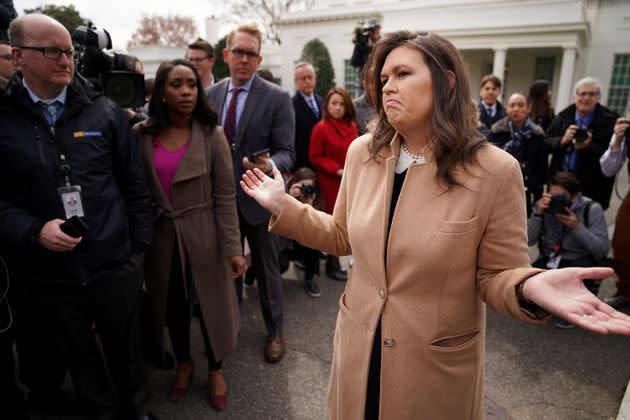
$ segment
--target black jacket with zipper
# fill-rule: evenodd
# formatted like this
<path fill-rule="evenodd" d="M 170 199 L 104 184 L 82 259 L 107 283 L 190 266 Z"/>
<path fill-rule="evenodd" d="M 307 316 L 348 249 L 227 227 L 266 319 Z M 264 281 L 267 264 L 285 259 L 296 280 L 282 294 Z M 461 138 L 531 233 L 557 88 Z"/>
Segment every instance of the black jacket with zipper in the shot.
<path fill-rule="evenodd" d="M 29 284 L 81 284 L 89 281 L 94 275 L 119 266 L 127 261 L 132 253 L 146 249 L 151 242 L 152 226 L 150 195 L 137 145 L 133 142 L 127 120 L 118 106 L 98 91 L 83 77 L 76 74 L 68 88 L 64 109 L 53 127 L 49 126 L 38 104 L 34 104 L 22 83 L 22 75 L 17 71 L 0 97 L 0 228 L 0 250 L 8 256 L 14 270 Z M 64 176 L 60 168 L 60 152 L 64 152 L 70 167 L 70 184 L 81 186 L 86 223 L 89 230 L 72 252 L 52 252 L 39 245 L 37 237 L 45 223 L 55 218 L 66 219 L 57 188 L 65 186 Z"/>
<path fill-rule="evenodd" d="M 575 160 L 575 173 L 581 185 L 581 192 L 601 204 L 604 210 L 608 209 L 614 182 L 614 177 L 607 177 L 602 173 L 599 160 L 608 147 L 613 133 L 616 120 L 619 115 L 598 103 L 594 109 L 595 116 L 587 128 L 592 134 L 592 141 L 586 149 L 577 150 Z M 560 142 L 569 126 L 575 123 L 576 106 L 573 104 L 562 111 L 555 117 L 545 134 L 545 143 L 547 151 L 552 154 L 550 171 L 552 175 L 562 170 L 565 156 L 573 150 L 573 144 L 561 145 Z"/>

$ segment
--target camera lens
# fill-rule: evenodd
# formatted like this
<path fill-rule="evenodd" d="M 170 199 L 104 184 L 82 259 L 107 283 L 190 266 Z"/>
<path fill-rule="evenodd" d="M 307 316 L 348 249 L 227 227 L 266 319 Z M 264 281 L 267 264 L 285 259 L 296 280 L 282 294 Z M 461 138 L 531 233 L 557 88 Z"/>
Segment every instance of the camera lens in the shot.
<path fill-rule="evenodd" d="M 304 196 L 310 196 L 314 194 L 315 194 L 315 188 L 313 185 L 303 184 L 302 184 L 300 188 L 301 192 Z"/>

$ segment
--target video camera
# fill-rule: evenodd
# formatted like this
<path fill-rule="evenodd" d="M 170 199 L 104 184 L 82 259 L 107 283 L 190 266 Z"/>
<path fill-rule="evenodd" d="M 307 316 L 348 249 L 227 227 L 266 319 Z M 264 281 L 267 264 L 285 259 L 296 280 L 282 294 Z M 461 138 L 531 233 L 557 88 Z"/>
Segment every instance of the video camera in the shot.
<path fill-rule="evenodd" d="M 362 20 L 357 23 L 360 25 L 355 28 L 353 39 L 353 43 L 358 44 L 364 46 L 368 45 L 371 32 L 380 27 L 380 25 L 377 19 L 371 19 L 367 21 Z"/>
<path fill-rule="evenodd" d="M 89 20 L 86 25 L 78 26 L 73 32 L 72 37 L 75 48 L 80 53 L 77 65 L 77 71 L 90 80 L 97 83 L 102 88 L 104 93 L 122 107 L 129 107 L 134 108 L 143 106 L 145 102 L 144 83 L 144 75 L 135 72 L 135 61 L 133 57 L 124 54 L 107 52 L 103 51 L 112 49 L 111 35 L 104 29 L 97 29 Z"/>

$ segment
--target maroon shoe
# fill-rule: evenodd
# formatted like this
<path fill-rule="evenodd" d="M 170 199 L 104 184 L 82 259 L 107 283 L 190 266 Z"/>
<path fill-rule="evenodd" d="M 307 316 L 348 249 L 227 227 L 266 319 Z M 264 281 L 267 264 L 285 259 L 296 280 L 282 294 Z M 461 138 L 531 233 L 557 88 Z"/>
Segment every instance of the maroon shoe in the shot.
<path fill-rule="evenodd" d="M 210 370 L 208 375 L 209 397 L 209 402 L 211 406 L 219 412 L 224 410 L 227 404 L 227 384 L 225 383 L 225 379 L 222 369 L 216 370 Z M 225 393 L 217 395 L 213 393 L 213 386 L 214 382 L 213 378 L 216 379 L 220 379 L 223 381 L 224 387 L 221 387 L 226 389 Z"/>
<path fill-rule="evenodd" d="M 181 387 L 173 386 L 170 391 L 168 396 L 170 401 L 175 402 L 180 400 L 185 394 L 191 382 L 194 375 L 194 366 L 191 360 L 191 368 L 187 383 L 185 387 Z"/>
<path fill-rule="evenodd" d="M 211 406 L 218 411 L 223 411 L 225 408 L 227 404 L 227 392 L 226 394 L 213 396 L 210 393 L 209 397 L 209 401 Z"/>

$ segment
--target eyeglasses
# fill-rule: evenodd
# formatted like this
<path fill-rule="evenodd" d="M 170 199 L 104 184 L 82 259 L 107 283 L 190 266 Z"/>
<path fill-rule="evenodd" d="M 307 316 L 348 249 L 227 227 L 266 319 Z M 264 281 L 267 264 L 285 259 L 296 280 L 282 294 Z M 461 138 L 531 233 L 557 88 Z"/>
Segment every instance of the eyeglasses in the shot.
<path fill-rule="evenodd" d="M 1 53 L 0 58 L 2 58 L 8 61 L 11 60 L 12 60 L 12 54 L 10 53 L 4 53 L 6 54 L 2 54 Z"/>
<path fill-rule="evenodd" d="M 73 49 L 64 50 L 56 47 L 43 47 L 21 46 L 16 47 L 22 49 L 27 49 L 39 51 L 43 54 L 43 56 L 50 59 L 59 60 L 62 54 L 65 54 L 67 58 L 74 61 L 78 60 L 79 56 L 79 52 Z"/>
<path fill-rule="evenodd" d="M 579 92 L 575 95 L 582 98 L 587 97 L 597 97 L 601 94 L 599 92 L 588 91 L 584 92 Z"/>
<path fill-rule="evenodd" d="M 229 51 L 237 57 L 240 58 L 248 57 L 246 58 L 250 59 L 254 59 L 259 57 L 259 53 L 238 49 L 233 49 Z"/>
<path fill-rule="evenodd" d="M 189 57 L 188 60 L 189 61 L 193 63 L 199 63 L 205 60 L 207 60 L 211 58 L 208 56 L 205 57 Z"/>

